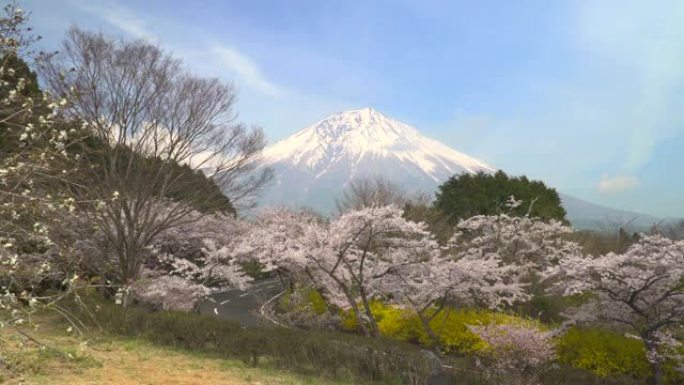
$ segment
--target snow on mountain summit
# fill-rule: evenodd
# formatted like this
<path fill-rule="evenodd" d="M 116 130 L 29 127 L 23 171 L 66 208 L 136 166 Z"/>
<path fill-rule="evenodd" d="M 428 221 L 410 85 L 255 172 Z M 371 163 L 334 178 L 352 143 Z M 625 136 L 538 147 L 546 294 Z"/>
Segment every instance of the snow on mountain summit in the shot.
<path fill-rule="evenodd" d="M 439 169 L 443 168 L 452 174 L 461 171 L 473 172 L 482 171 L 492 171 L 491 167 L 476 159 L 451 149 L 436 141 L 423 136 L 413 127 L 388 117 L 372 108 L 365 108 L 340 113 L 328 117 L 265 149 L 262 158 L 266 165 L 282 161 L 288 161 L 295 165 L 308 167 L 314 170 L 346 157 L 350 157 L 356 160 L 365 156 L 391 157 L 416 163 L 427 173 L 437 179 Z"/>
<path fill-rule="evenodd" d="M 306 204 L 323 211 L 330 211 L 336 197 L 351 180 L 360 177 L 380 175 L 401 185 L 410 186 L 412 190 L 431 191 L 438 185 L 452 175 L 464 172 L 493 172 L 492 168 L 481 161 L 452 149 L 420 134 L 418 130 L 370 108 L 365 108 L 332 115 L 266 148 L 261 157 L 263 164 L 274 169 L 276 184 L 266 191 L 263 203 L 294 204 Z"/>

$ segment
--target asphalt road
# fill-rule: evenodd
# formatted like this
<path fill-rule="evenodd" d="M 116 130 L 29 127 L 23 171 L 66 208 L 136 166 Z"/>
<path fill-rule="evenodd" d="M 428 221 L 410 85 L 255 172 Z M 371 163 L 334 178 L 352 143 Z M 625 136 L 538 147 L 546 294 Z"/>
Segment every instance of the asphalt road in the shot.
<path fill-rule="evenodd" d="M 274 296 L 283 291 L 283 287 L 278 277 L 255 281 L 247 291 L 243 291 L 236 289 L 215 293 L 210 296 L 200 304 L 199 309 L 200 314 L 214 316 L 223 319 L 231 320 L 239 322 L 243 327 L 253 327 L 258 325 L 258 318 L 256 315 L 263 303 L 267 301 Z"/>

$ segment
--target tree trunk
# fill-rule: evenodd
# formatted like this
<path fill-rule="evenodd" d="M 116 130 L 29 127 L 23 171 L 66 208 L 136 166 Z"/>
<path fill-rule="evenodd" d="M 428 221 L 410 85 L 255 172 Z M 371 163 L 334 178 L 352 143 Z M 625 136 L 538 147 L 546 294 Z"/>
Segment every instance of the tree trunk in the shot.
<path fill-rule="evenodd" d="M 658 357 L 657 345 L 654 341 L 651 333 L 642 333 L 642 339 L 645 345 L 647 353 L 652 359 L 651 365 L 652 371 L 652 385 L 662 385 L 663 372 L 662 367 L 662 362 L 659 356 Z"/>
<path fill-rule="evenodd" d="M 342 289 L 356 318 L 360 328 L 365 336 L 369 337 L 373 336 L 371 332 L 368 328 L 363 319 L 361 315 L 361 311 L 358 305 L 352 295 L 348 291 L 346 287 L 338 280 L 336 280 Z"/>
<path fill-rule="evenodd" d="M 368 327 L 365 323 L 361 315 L 361 311 L 358 306 L 353 300 L 354 299 L 349 299 L 350 304 L 352 307 L 352 311 L 353 311 L 359 325 L 364 335 L 368 337 L 374 337 Z"/>
<path fill-rule="evenodd" d="M 653 378 L 652 384 L 655 385 L 662 385 L 662 381 L 663 373 L 662 366 L 660 360 L 656 360 L 651 364 L 652 368 Z"/>
<path fill-rule="evenodd" d="M 417 312 L 418 317 L 420 320 L 424 330 L 433 341 L 432 350 L 436 351 L 440 349 L 441 345 L 439 337 L 434 331 L 430 325 L 429 320 L 424 317 L 422 313 Z"/>
<path fill-rule="evenodd" d="M 368 319 L 370 328 L 370 332 L 372 337 L 379 337 L 379 330 L 378 326 L 371 309 L 369 302 L 366 297 L 366 296 L 362 289 L 362 301 L 366 315 Z"/>
<path fill-rule="evenodd" d="M 329 272 L 326 272 L 329 277 L 335 281 L 344 294 L 354 314 L 361 329 L 365 336 L 369 337 L 373 337 L 377 336 L 374 331 L 369 330 L 363 319 L 361 315 L 361 310 L 356 302 L 354 298 L 351 294 L 349 288 L 339 279 Z"/>

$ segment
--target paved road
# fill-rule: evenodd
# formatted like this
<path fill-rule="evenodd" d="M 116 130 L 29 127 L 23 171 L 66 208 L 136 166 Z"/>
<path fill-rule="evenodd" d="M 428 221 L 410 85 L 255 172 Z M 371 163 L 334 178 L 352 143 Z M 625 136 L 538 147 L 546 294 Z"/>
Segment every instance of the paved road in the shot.
<path fill-rule="evenodd" d="M 222 319 L 233 320 L 239 322 L 242 326 L 249 327 L 255 327 L 258 323 L 258 319 L 255 314 L 264 302 L 283 291 L 283 286 L 278 278 L 267 279 L 255 281 L 247 291 L 243 291 L 236 289 L 229 290 L 224 292 L 215 293 L 201 303 L 199 309 L 200 314 L 215 316 Z"/>

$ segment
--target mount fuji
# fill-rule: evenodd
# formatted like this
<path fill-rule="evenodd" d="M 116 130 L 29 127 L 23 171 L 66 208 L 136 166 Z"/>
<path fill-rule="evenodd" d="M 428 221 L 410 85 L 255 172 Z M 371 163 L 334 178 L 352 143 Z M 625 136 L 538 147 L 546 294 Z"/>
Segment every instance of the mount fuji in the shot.
<path fill-rule="evenodd" d="M 365 108 L 332 115 L 266 148 L 261 157 L 262 164 L 274 170 L 275 181 L 265 192 L 260 201 L 261 205 L 280 204 L 291 206 L 306 206 L 329 214 L 333 209 L 335 200 L 350 182 L 358 178 L 380 176 L 403 187 L 409 192 L 434 192 L 437 186 L 454 174 L 484 172 L 494 172 L 493 168 L 477 159 L 452 149 L 420 134 L 418 130 L 370 108 Z"/>
<path fill-rule="evenodd" d="M 452 149 L 432 139 L 423 136 L 416 128 L 398 121 L 370 108 L 365 108 L 332 115 L 264 149 L 260 160 L 263 166 L 270 167 L 274 173 L 274 181 L 264 192 L 259 202 L 261 206 L 276 205 L 309 207 L 323 213 L 332 213 L 335 207 L 335 201 L 350 182 L 358 178 L 379 176 L 400 186 L 408 193 L 419 192 L 433 194 L 439 185 L 455 174 L 484 172 L 490 173 L 496 170 L 482 161 Z M 577 227 L 603 230 L 628 223 L 634 227 L 646 228 L 660 219 L 651 216 L 596 205 L 564 194 L 560 194 L 568 219 Z"/>

